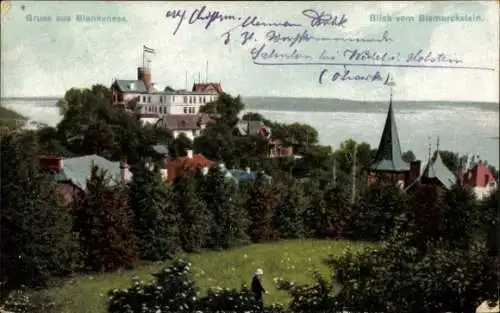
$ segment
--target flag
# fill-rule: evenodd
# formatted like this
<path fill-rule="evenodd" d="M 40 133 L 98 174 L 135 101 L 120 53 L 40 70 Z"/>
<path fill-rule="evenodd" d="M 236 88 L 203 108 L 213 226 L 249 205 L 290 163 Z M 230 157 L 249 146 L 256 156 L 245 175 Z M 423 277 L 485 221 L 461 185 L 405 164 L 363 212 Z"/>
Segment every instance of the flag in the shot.
<path fill-rule="evenodd" d="M 156 54 L 156 51 L 154 49 L 150 48 L 148 48 L 148 47 L 144 45 L 143 47 L 143 51 L 148 53 L 155 54 Z"/>

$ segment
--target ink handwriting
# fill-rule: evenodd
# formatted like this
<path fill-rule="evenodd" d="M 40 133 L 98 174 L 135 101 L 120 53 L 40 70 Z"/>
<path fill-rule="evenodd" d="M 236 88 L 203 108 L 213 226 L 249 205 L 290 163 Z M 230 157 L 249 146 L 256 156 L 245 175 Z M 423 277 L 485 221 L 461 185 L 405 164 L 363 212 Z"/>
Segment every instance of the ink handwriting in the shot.
<path fill-rule="evenodd" d="M 320 13 L 315 10 L 311 9 L 302 10 L 302 14 L 310 19 L 310 27 L 327 26 L 340 27 L 345 28 L 345 24 L 349 21 L 348 20 L 345 14 L 339 15 L 332 15 L 327 13 L 323 11 Z"/>
<path fill-rule="evenodd" d="M 283 35 L 275 30 L 271 30 L 266 33 L 265 38 L 269 41 L 275 43 L 289 43 L 290 48 L 296 44 L 305 43 L 312 41 L 324 41 L 347 42 L 355 42 L 359 43 L 368 42 L 392 42 L 393 40 L 390 36 L 388 31 L 386 31 L 378 38 L 370 38 L 348 37 L 318 37 L 310 34 L 308 30 L 304 29 L 303 31 L 291 36 Z"/>
<path fill-rule="evenodd" d="M 332 50 L 322 49 L 320 53 L 312 54 L 304 50 L 294 49 L 291 53 L 287 48 L 283 49 L 275 48 L 264 43 L 254 46 L 250 51 L 250 55 L 255 64 L 260 65 L 332 65 L 366 66 L 413 68 L 419 67 L 426 68 L 456 68 L 486 70 L 492 70 L 487 68 L 460 66 L 458 67 L 453 65 L 465 62 L 458 58 L 453 58 L 442 52 L 436 53 L 420 49 L 415 52 L 410 52 L 404 58 L 400 52 L 378 51 L 367 49 L 349 48 L 341 50 Z M 286 60 L 295 60 L 310 61 L 305 63 L 295 63 L 281 62 Z M 266 61 L 264 64 L 260 61 Z M 332 64 L 330 61 L 336 61 Z"/>
<path fill-rule="evenodd" d="M 303 24 L 287 21 L 274 22 L 262 21 L 257 15 L 252 15 L 244 17 L 227 14 L 217 10 L 209 11 L 205 5 L 200 8 L 193 10 L 188 19 L 186 15 L 188 11 L 180 9 L 168 10 L 164 16 L 171 19 L 178 20 L 177 24 L 172 35 L 176 35 L 178 31 L 187 18 L 188 24 L 191 25 L 199 23 L 204 24 L 204 28 L 207 29 L 215 22 L 222 22 L 231 21 L 234 26 L 222 35 L 226 35 L 226 41 L 229 41 L 229 35 L 235 28 L 260 27 L 301 27 Z M 235 21 L 237 25 L 234 25 Z"/>
<path fill-rule="evenodd" d="M 348 81 L 371 82 L 383 82 L 383 85 L 394 86 L 395 82 L 394 78 L 391 73 L 384 74 L 383 76 L 379 70 L 366 74 L 353 73 L 345 64 L 342 71 L 337 71 L 332 73 L 327 69 L 323 69 L 320 73 L 318 79 L 318 84 L 323 84 L 326 76 L 330 82 Z"/>

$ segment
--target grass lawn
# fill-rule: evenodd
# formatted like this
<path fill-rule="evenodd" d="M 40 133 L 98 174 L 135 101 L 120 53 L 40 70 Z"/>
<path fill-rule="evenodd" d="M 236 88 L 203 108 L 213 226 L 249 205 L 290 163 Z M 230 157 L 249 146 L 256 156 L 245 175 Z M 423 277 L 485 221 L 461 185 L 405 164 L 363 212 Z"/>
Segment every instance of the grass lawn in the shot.
<path fill-rule="evenodd" d="M 262 268 L 264 272 L 264 286 L 271 293 L 265 296 L 265 303 L 287 303 L 289 299 L 288 294 L 277 290 L 273 282 L 273 277 L 280 277 L 301 284 L 313 282 L 313 272 L 318 271 L 324 274 L 329 274 L 327 266 L 323 264 L 322 260 L 331 254 L 340 255 L 350 243 L 346 241 L 322 240 L 298 240 L 264 244 L 256 244 L 224 252 L 205 252 L 198 254 L 181 255 L 180 257 L 191 262 L 193 278 L 204 293 L 209 287 L 239 288 L 243 282 L 249 285 L 254 271 L 258 268 Z M 143 265 L 134 270 L 117 273 L 88 276 L 81 276 L 65 283 L 60 287 L 49 289 L 47 293 L 55 298 L 56 302 L 64 304 L 62 313 L 106 313 L 107 290 L 131 287 L 132 277 L 136 276 L 145 281 L 153 278 L 150 274 L 158 271 L 163 268 L 165 263 Z M 352 249 L 360 250 L 369 244 L 352 243 Z"/>

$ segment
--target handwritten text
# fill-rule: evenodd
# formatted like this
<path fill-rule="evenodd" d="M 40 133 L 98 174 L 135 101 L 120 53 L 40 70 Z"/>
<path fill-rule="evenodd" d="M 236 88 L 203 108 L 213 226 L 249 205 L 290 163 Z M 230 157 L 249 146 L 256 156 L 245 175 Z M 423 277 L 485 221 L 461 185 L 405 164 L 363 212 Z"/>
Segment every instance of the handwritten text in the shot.
<path fill-rule="evenodd" d="M 368 82 L 383 82 L 384 85 L 392 86 L 395 85 L 395 81 L 393 77 L 390 73 L 383 75 L 378 70 L 368 74 L 353 73 L 347 66 L 343 66 L 343 69 L 340 71 L 332 72 L 327 69 L 323 69 L 319 74 L 318 83 L 323 84 L 325 80 L 329 80 L 331 82 L 351 81 Z"/>

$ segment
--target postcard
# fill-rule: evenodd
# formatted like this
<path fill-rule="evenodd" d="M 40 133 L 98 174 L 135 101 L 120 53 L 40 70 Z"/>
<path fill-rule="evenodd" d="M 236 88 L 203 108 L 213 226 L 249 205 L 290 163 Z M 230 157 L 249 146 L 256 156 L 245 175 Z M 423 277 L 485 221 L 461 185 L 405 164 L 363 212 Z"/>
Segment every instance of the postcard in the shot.
<path fill-rule="evenodd" d="M 498 312 L 498 259 L 499 125 L 499 1 L 101 1 L 5 1 L 1 1 L 0 206 L 0 312 L 69 312 L 73 313 L 170 312 L 475 312 Z"/>

